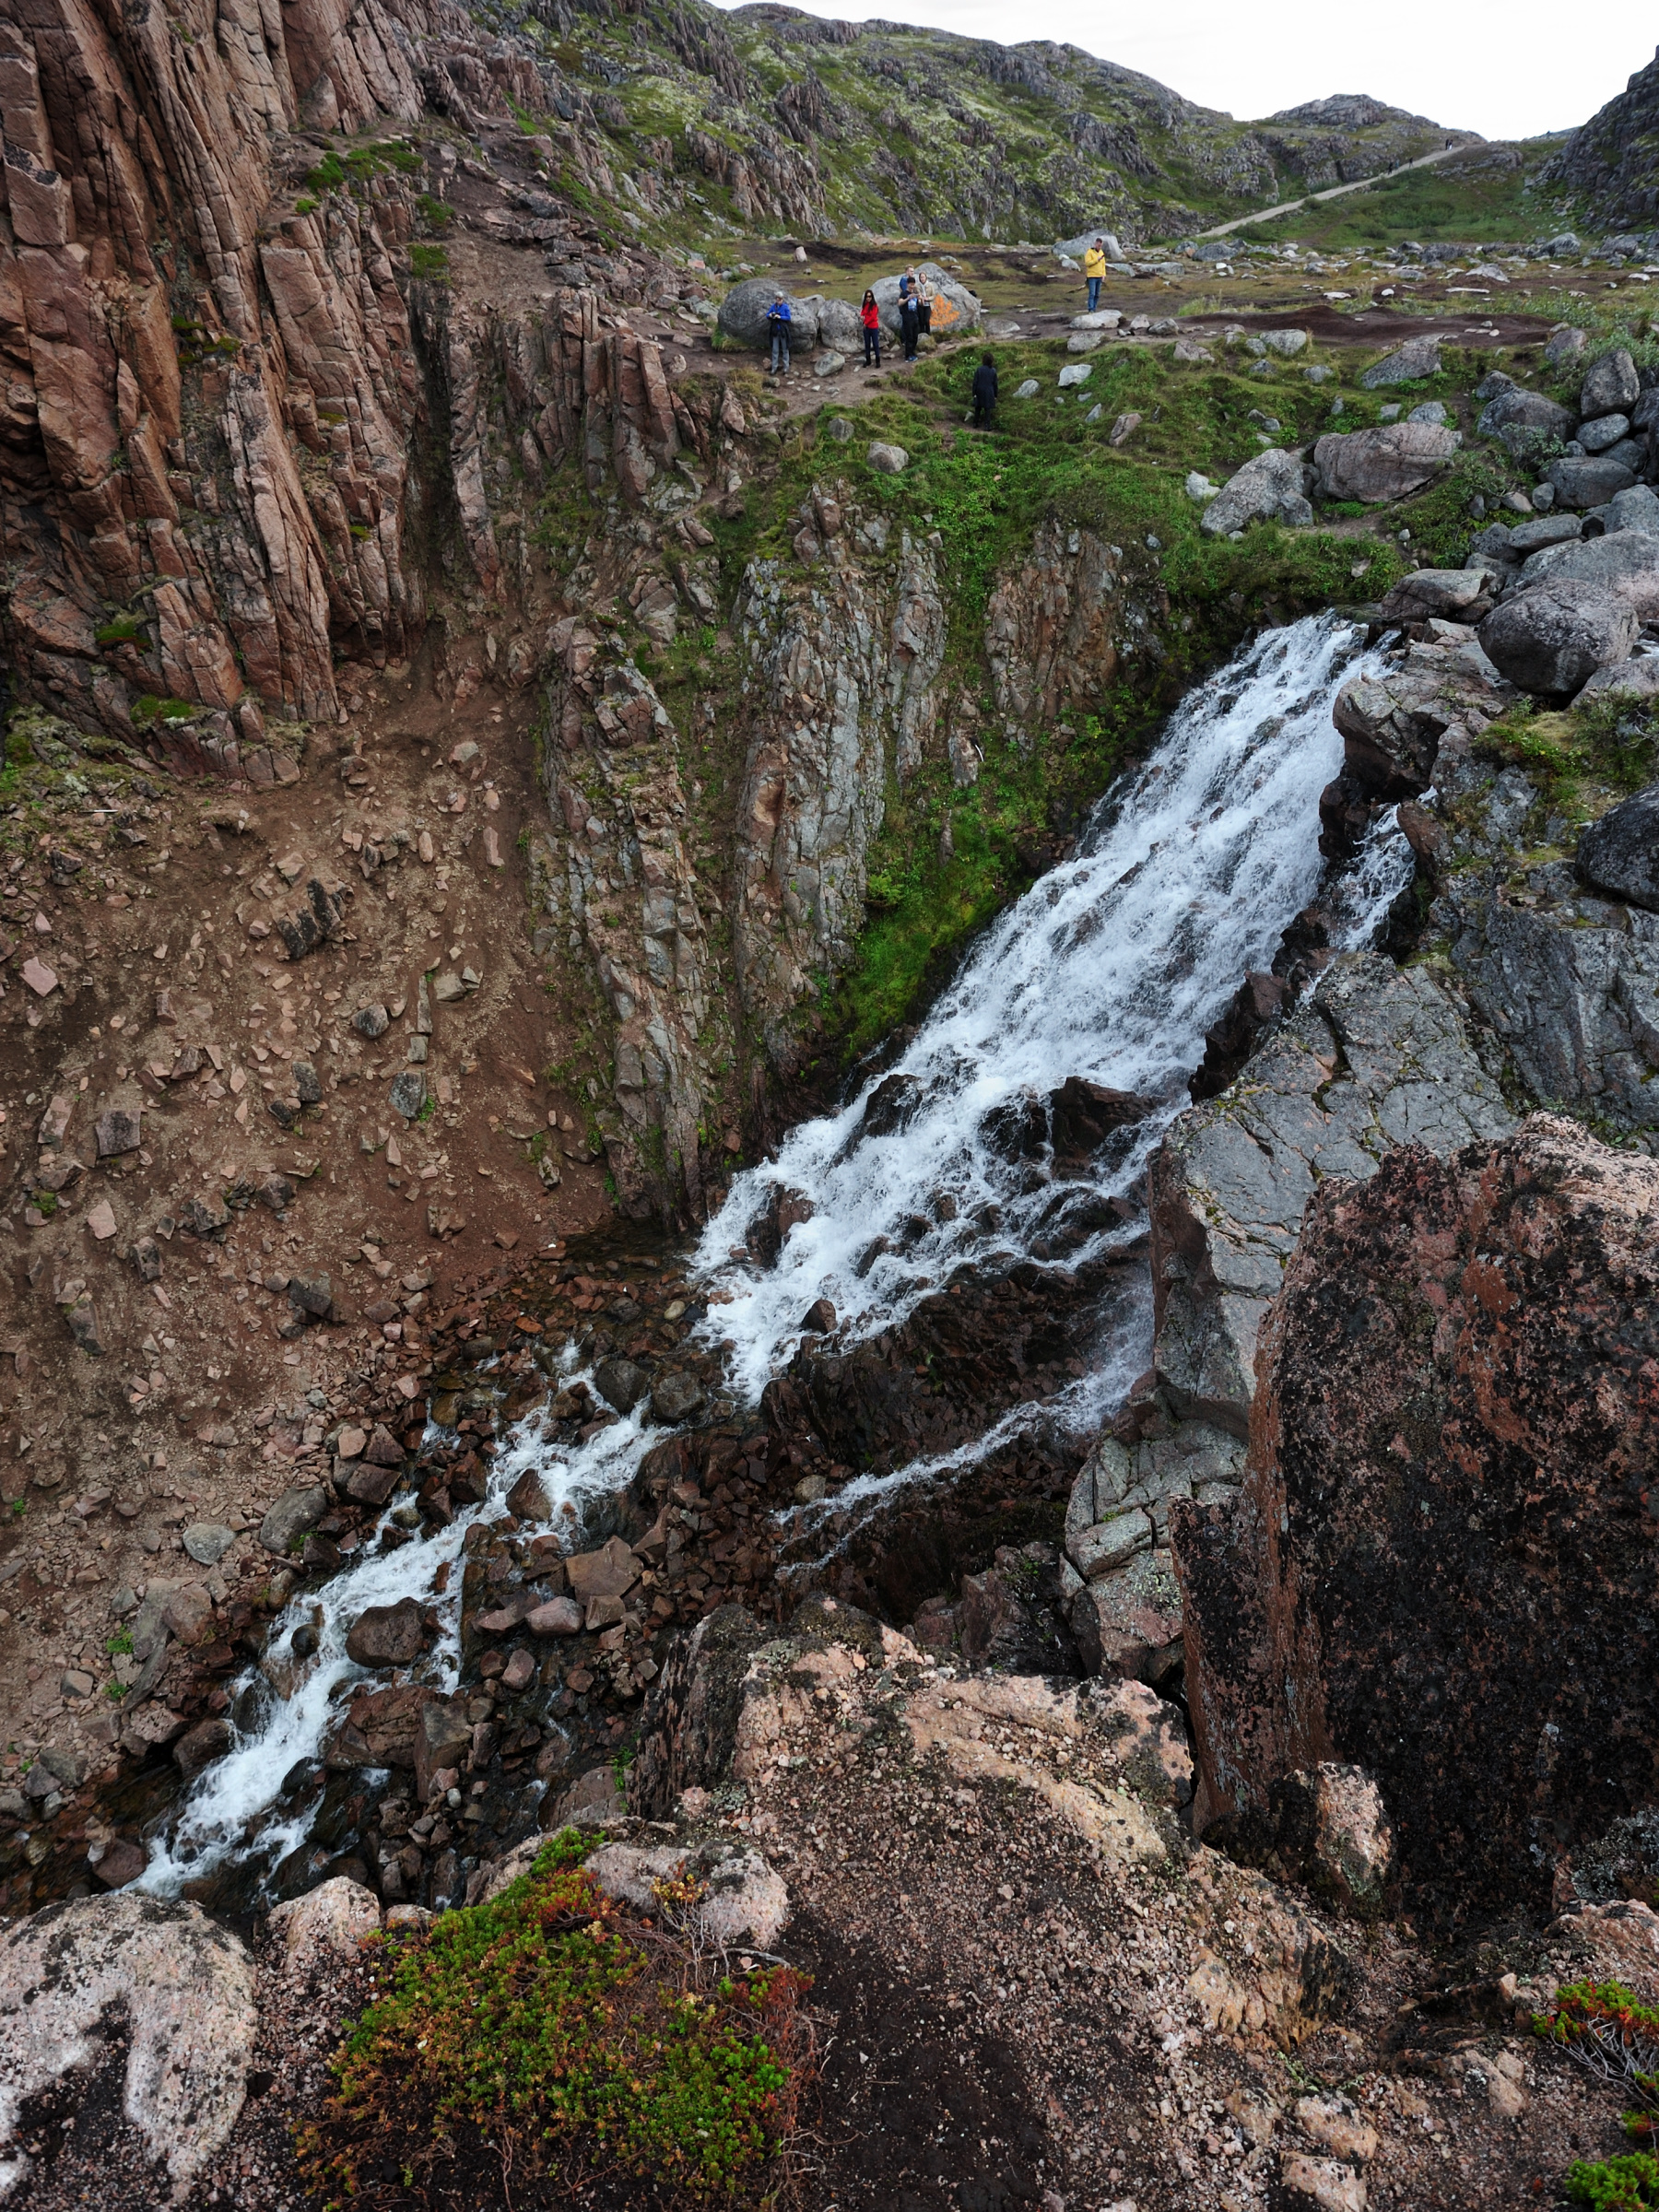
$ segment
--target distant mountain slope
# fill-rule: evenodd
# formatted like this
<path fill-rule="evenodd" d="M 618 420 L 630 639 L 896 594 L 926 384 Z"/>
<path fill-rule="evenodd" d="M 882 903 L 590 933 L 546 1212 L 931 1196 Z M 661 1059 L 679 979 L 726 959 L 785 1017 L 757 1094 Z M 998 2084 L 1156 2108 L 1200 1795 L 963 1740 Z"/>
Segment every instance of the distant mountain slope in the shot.
<path fill-rule="evenodd" d="M 1310 189 L 1378 173 L 1442 145 L 1477 139 L 1359 95 L 1335 96 L 1251 124 L 1193 103 L 1152 79 L 1069 46 L 1041 41 L 1011 46 L 888 22 L 855 24 L 813 18 L 772 0 L 723 13 L 696 0 L 650 0 L 634 13 L 559 11 L 565 32 L 556 58 L 572 75 L 607 87 L 592 106 L 611 135 L 630 136 L 653 182 L 640 181 L 656 210 L 723 218 L 741 228 L 1050 239 L 1101 220 L 1130 242 L 1170 238 Z M 509 9 L 488 14 L 499 28 L 534 38 L 541 25 Z"/>
<path fill-rule="evenodd" d="M 1570 135 L 1562 150 L 1543 173 L 1543 182 L 1565 187 L 1584 199 L 1587 214 L 1607 228 L 1653 229 L 1659 220 L 1659 54 L 1629 80 L 1626 90 L 1606 103 L 1592 119 Z"/>

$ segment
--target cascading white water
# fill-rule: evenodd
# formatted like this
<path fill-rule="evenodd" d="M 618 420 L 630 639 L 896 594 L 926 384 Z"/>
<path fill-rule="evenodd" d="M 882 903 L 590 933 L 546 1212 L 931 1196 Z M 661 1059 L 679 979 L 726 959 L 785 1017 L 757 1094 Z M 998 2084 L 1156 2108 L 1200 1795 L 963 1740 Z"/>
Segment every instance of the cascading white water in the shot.
<path fill-rule="evenodd" d="M 827 1297 L 846 1341 L 887 1330 L 964 1262 L 994 1267 L 1027 1254 L 1062 1206 L 1121 1195 L 1135 1185 L 1164 1126 L 1188 1101 L 1187 1082 L 1205 1053 L 1204 1034 L 1250 968 L 1265 967 L 1320 877 L 1316 805 L 1342 758 L 1331 710 L 1335 688 L 1355 669 L 1358 631 L 1327 615 L 1271 632 L 1185 699 L 1151 757 L 1106 794 L 1076 858 L 1053 869 L 993 925 L 900 1060 L 841 1112 L 797 1126 L 770 1165 L 743 1172 L 700 1244 L 699 1267 L 726 1295 L 705 1326 L 728 1350 L 733 1387 L 752 1402 L 797 1346 L 807 1307 Z M 1065 1186 L 1036 1179 L 999 1142 L 999 1118 L 1045 1099 L 1073 1076 L 1160 1101 L 1125 1146 Z M 773 1183 L 807 1194 L 813 1214 L 792 1229 L 768 1270 L 732 1258 Z M 873 1094 L 901 1077 L 903 1125 L 871 1135 L 862 1125 Z M 1098 1230 L 1094 1246 L 1135 1232 Z"/>
<path fill-rule="evenodd" d="M 1359 631 L 1328 615 L 1271 632 L 1186 698 L 1150 759 L 1106 794 L 1075 858 L 1052 871 L 993 926 L 901 1058 L 843 1111 L 796 1128 L 771 1165 L 742 1174 L 700 1242 L 696 1269 L 717 1297 L 704 1330 L 726 1348 L 730 1388 L 750 1404 L 794 1354 L 806 1308 L 827 1296 L 849 1338 L 879 1334 L 965 1262 L 994 1269 L 1041 1252 L 1061 1212 L 1132 1191 L 1204 1053 L 1204 1034 L 1249 968 L 1265 965 L 1318 882 L 1317 798 L 1341 760 L 1330 710 L 1336 687 L 1358 667 Z M 295 1667 L 288 1696 L 261 1693 L 265 1712 L 188 1791 L 165 1838 L 158 1839 L 143 1886 L 169 1894 L 229 1859 L 253 1853 L 267 1867 L 303 1840 L 311 1815 L 279 1812 L 282 1779 L 298 1761 L 318 1755 L 350 1688 L 385 1684 L 346 1656 L 347 1632 L 364 1608 L 410 1596 L 436 1605 L 445 1633 L 421 1677 L 450 1688 L 458 1670 L 459 1577 L 436 1594 L 473 1522 L 496 1517 L 520 1472 L 538 1470 L 558 1525 L 568 1506 L 627 1484 L 654 1433 L 631 1416 L 572 1452 L 543 1441 L 538 1414 L 519 1422 L 495 1463 L 488 1499 L 444 1529 L 382 1554 L 373 1533 L 356 1562 L 289 1607 L 272 1630 L 266 1667 L 279 1674 L 300 1626 L 318 1627 L 316 1654 Z M 997 1115 L 1042 1100 L 1075 1076 L 1159 1101 L 1103 1159 L 1068 1182 L 1043 1179 L 997 1144 Z M 1131 1295 L 1084 1378 L 1044 1403 L 1041 1414 L 1081 1430 L 1099 1427 L 1144 1361 L 1148 1300 Z M 834 1507 L 873 1509 L 906 1484 L 938 1477 L 1006 1441 L 1036 1410 L 1019 1406 L 960 1451 L 842 1487 Z M 771 1270 L 733 1254 L 774 1182 L 809 1194 L 814 1214 L 791 1230 Z M 1395 828 L 1378 839 L 1371 889 L 1355 895 L 1349 930 L 1386 910 L 1405 841 Z M 896 1125 L 881 1135 L 861 1127 L 871 1095 L 897 1075 L 902 1095 Z M 1065 1265 L 1137 1230 L 1118 1222 L 1067 1240 Z M 578 1371 L 572 1346 L 562 1380 Z"/>
<path fill-rule="evenodd" d="M 500 1516 L 507 1495 L 525 1469 L 535 1467 L 549 1501 L 551 1526 L 580 1512 L 582 1501 L 623 1488 L 658 1432 L 648 1431 L 640 1414 L 627 1416 L 571 1451 L 543 1441 L 541 1414 L 519 1421 L 493 1463 L 487 1498 L 439 1531 L 382 1552 L 376 1546 L 394 1510 L 384 1512 L 355 1559 L 317 1591 L 298 1596 L 272 1626 L 264 1664 L 237 1686 L 256 1685 L 263 1711 L 256 1725 L 238 1732 L 231 1751 L 206 1769 L 183 1798 L 169 1830 L 156 1839 L 141 1887 L 170 1895 L 232 1858 L 253 1851 L 267 1870 L 305 1838 L 314 1807 L 308 1806 L 286 1817 L 276 1810 L 284 1779 L 298 1762 L 317 1756 L 353 1688 L 384 1687 L 387 1677 L 358 1665 L 346 1653 L 350 1627 L 366 1609 L 413 1597 L 437 1611 L 442 1632 L 418 1677 L 441 1691 L 453 1689 L 457 1677 L 461 1583 L 455 1570 L 470 1526 Z M 559 1385 L 594 1379 L 569 1346 L 557 1379 Z M 294 1635 L 314 1625 L 318 1639 L 315 1653 L 302 1660 L 294 1657 Z M 257 1684 L 260 1673 L 286 1680 L 287 1695 Z"/>

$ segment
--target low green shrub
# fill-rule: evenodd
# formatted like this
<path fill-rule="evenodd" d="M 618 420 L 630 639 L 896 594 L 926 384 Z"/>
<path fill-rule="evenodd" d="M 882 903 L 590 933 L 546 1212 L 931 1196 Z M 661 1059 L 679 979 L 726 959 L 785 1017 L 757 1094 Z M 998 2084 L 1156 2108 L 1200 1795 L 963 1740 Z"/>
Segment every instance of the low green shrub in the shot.
<path fill-rule="evenodd" d="M 1659 2204 L 1659 2163 L 1650 2153 L 1635 2152 L 1597 2162 L 1575 2161 L 1567 2173 L 1565 2190 L 1570 2201 L 1593 2206 L 1593 2212 L 1641 2212 Z"/>
<path fill-rule="evenodd" d="M 715 1971 L 665 1924 L 696 1900 L 692 1891 L 663 1891 L 663 1912 L 644 1918 L 604 1896 L 580 1862 L 592 1842 L 568 1828 L 549 1841 L 531 1869 L 488 1903 L 446 1913 L 413 1940 L 386 1945 L 377 1996 L 332 2061 L 335 2086 L 320 2122 L 299 2131 L 296 2143 L 303 2180 L 325 2206 L 342 2206 L 390 2168 L 409 2186 L 478 2135 L 514 2172 L 617 2170 L 729 2202 L 760 2176 L 792 2130 L 804 2063 L 803 1979 L 783 1967 L 733 1976 Z"/>

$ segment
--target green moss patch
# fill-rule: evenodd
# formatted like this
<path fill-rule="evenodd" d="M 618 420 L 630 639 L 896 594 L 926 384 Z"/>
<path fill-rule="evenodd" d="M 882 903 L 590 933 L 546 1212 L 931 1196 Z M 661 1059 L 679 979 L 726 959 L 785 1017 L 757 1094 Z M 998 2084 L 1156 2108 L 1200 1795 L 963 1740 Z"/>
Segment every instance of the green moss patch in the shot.
<path fill-rule="evenodd" d="M 593 1841 L 568 1829 L 550 1841 L 532 1870 L 487 1904 L 444 1914 L 414 1940 L 385 1945 L 381 1990 L 332 2063 L 335 2087 L 320 2123 L 300 2132 L 297 2147 L 304 2181 L 325 2206 L 345 2206 L 371 2184 L 394 2179 L 418 2193 L 453 2178 L 483 2146 L 500 2167 L 526 2179 L 609 2171 L 641 2176 L 700 2200 L 751 2202 L 762 2191 L 793 2127 L 807 2040 L 798 2004 L 806 1983 L 786 1968 L 727 1975 L 676 1932 L 676 1922 L 697 1908 L 689 1889 L 664 1888 L 659 1912 L 643 1917 L 604 1897 L 580 1862 Z"/>

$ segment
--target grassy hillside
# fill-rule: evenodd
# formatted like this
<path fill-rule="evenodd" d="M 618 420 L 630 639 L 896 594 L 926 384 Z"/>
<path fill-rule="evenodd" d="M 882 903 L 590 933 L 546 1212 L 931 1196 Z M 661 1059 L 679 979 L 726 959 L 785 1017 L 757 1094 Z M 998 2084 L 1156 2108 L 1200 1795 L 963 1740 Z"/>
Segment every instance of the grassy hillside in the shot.
<path fill-rule="evenodd" d="M 845 236 L 857 230 L 1042 242 L 1104 221 L 1129 243 L 1170 241 L 1281 198 L 1387 170 L 1463 134 L 1361 98 L 1330 100 L 1252 124 L 1193 104 L 1155 81 L 1071 47 L 1043 42 L 1011 46 L 886 23 L 827 23 L 769 1 L 725 15 L 695 0 L 650 0 L 634 14 L 594 9 L 562 36 L 512 0 L 473 11 L 480 25 L 528 40 L 565 74 L 611 142 L 647 235 L 667 244 L 780 229 Z"/>
<path fill-rule="evenodd" d="M 1518 144 L 1482 143 L 1431 167 L 1382 179 L 1366 189 L 1322 205 L 1249 225 L 1248 238 L 1268 243 L 1290 239 L 1321 251 L 1382 246 L 1410 238 L 1425 243 L 1440 241 L 1529 241 L 1563 225 L 1575 207 L 1559 188 L 1544 182 L 1547 166 L 1559 153 L 1565 140 L 1559 135 Z"/>

